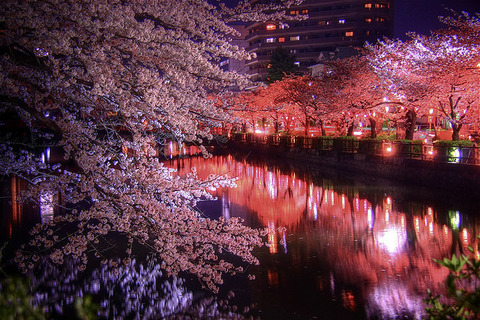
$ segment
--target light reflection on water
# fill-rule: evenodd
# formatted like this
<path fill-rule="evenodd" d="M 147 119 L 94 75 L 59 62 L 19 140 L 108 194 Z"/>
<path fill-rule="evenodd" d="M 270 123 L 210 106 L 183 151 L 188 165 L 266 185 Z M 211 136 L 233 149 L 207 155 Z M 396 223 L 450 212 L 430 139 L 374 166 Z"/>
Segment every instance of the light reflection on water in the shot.
<path fill-rule="evenodd" d="M 180 160 L 180 175 L 194 166 L 201 177 L 212 173 L 225 174 L 238 178 L 237 188 L 215 191 L 221 206 L 215 206 L 210 203 L 201 203 L 198 207 L 209 215 L 240 216 L 251 226 L 268 228 L 268 249 L 260 251 L 261 266 L 254 269 L 257 278 L 244 293 L 256 304 L 262 318 L 301 319 L 333 317 L 352 318 L 421 318 L 425 307 L 422 301 L 426 296 L 427 288 L 441 293 L 447 272 L 433 261 L 455 253 L 466 252 L 469 244 L 476 248 L 475 255 L 479 256 L 477 234 L 479 225 L 471 219 L 478 211 L 475 206 L 462 203 L 464 214 L 434 193 L 423 196 L 424 190 L 410 189 L 393 185 L 367 185 L 357 179 L 336 177 L 327 178 L 320 172 L 304 168 L 293 170 L 262 162 L 239 160 L 231 156 L 218 156 L 211 159 L 193 158 Z"/>
<path fill-rule="evenodd" d="M 268 228 L 267 247 L 258 250 L 261 265 L 248 270 L 256 275 L 255 281 L 228 280 L 226 290 L 233 289 L 240 301 L 238 311 L 254 304 L 249 313 L 264 319 L 363 319 L 422 318 L 424 307 L 422 302 L 428 288 L 440 293 L 447 272 L 432 261 L 461 252 L 466 253 L 469 245 L 476 249 L 475 256 L 480 259 L 477 236 L 480 224 L 474 217 L 479 213 L 479 205 L 459 199 L 447 199 L 444 194 L 370 180 L 338 171 L 314 169 L 299 164 L 295 169 L 284 163 L 240 159 L 230 156 L 216 156 L 210 159 L 193 157 L 167 163 L 183 173 L 195 166 L 200 177 L 215 173 L 238 177 L 236 189 L 216 189 L 217 202 L 202 202 L 197 206 L 209 216 L 242 217 L 250 226 Z M 21 187 L 21 182 L 12 177 L 2 188 L 10 190 L 11 198 L 1 199 L 2 217 L 1 230 L 2 240 L 11 238 L 13 234 L 22 232 L 38 220 L 48 222 L 57 212 L 51 207 L 52 197 L 48 194 L 43 195 L 40 206 L 35 211 L 15 202 L 15 198 Z M 144 296 L 153 306 L 142 307 L 154 318 L 162 313 L 207 310 L 209 314 L 216 313 L 217 301 L 190 299 L 197 294 L 182 286 L 165 283 L 167 290 L 156 301 L 154 294 L 146 292 Z M 103 283 L 103 291 L 124 282 L 125 277 L 135 275 L 143 282 L 153 274 L 130 270 L 122 277 L 103 268 L 89 271 L 92 276 L 84 281 L 80 279 L 61 295 L 65 299 L 88 293 L 96 295 L 100 288 L 94 284 Z M 50 288 L 46 277 L 52 269 L 44 267 L 44 274 L 36 278 L 46 291 L 57 290 L 58 282 L 65 283 L 64 278 L 56 276 Z M 124 304 L 132 309 L 118 310 L 117 319 L 124 312 L 135 312 L 134 304 Z M 242 317 L 240 312 L 233 313 L 228 310 L 226 319 Z M 180 304 L 174 304 L 180 291 L 183 298 L 189 298 Z M 128 288 L 136 291 L 136 279 Z M 149 290 L 158 290 L 154 280 Z M 122 305 L 122 297 L 117 297 L 118 306 Z M 61 274 L 74 275 L 68 269 Z"/>

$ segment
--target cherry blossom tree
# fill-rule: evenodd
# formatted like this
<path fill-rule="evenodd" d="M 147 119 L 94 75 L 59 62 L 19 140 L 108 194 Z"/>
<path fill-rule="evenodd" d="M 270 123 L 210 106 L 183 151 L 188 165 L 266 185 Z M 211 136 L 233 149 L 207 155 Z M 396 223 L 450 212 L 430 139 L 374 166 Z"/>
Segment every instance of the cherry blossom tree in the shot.
<path fill-rule="evenodd" d="M 280 81 L 278 83 L 282 89 L 282 95 L 278 97 L 277 101 L 295 105 L 296 112 L 300 121 L 304 128 L 304 132 L 305 136 L 308 136 L 310 127 L 312 123 L 319 123 L 323 133 L 325 133 L 324 128 L 324 123 L 323 118 L 326 114 L 324 101 L 322 101 L 321 97 L 317 97 L 317 93 L 320 92 L 322 85 L 319 80 L 307 75 L 302 76 L 290 76 L 286 77 Z"/>
<path fill-rule="evenodd" d="M 328 98 L 333 109 L 338 111 L 332 113 L 333 118 L 347 126 L 347 135 L 351 135 L 354 127 L 355 123 L 366 122 L 370 122 L 371 133 L 371 137 L 375 138 L 378 131 L 377 123 L 385 113 L 385 91 L 380 80 L 375 73 L 367 58 L 368 52 L 364 52 L 360 55 L 354 56 L 342 59 L 333 60 L 324 62 L 329 72 L 324 75 L 323 80 L 324 85 L 329 90 L 324 90 L 324 95 Z"/>
<path fill-rule="evenodd" d="M 468 42 L 462 41 L 455 35 L 433 35 L 429 37 L 412 34 L 412 39 L 407 42 L 388 40 L 378 43 L 377 48 L 369 47 L 376 52 L 371 61 L 376 73 L 380 76 L 389 92 L 391 97 L 395 97 L 396 101 L 405 106 L 414 122 L 417 113 L 426 115 L 432 107 L 451 124 L 453 131 L 452 140 L 459 140 L 459 132 L 463 125 L 477 123 L 479 90 L 477 85 L 480 74 L 478 67 L 480 59 L 478 46 L 472 41 Z"/>
<path fill-rule="evenodd" d="M 28 181 L 30 188 L 21 201 L 31 200 L 43 207 L 61 206 L 67 214 L 57 216 L 48 224 L 37 225 L 32 231 L 33 239 L 16 258 L 22 270 L 33 268 L 39 252 L 49 253 L 54 262 L 61 263 L 70 256 L 81 262 L 79 269 L 86 268 L 88 250 L 100 257 L 102 240 L 107 234 L 120 233 L 127 237 L 125 263 L 129 261 L 133 243 L 142 243 L 160 256 L 163 268 L 169 274 L 186 271 L 197 275 L 204 285 L 214 290 L 222 281 L 222 273 L 242 271 L 242 267 L 223 259 L 236 255 L 248 263 L 258 263 L 251 250 L 262 243 L 260 232 L 246 227 L 237 218 L 210 220 L 191 208 L 200 197 L 211 198 L 207 190 L 235 184 L 230 178 L 214 176 L 199 178 L 194 171 L 180 178 L 158 160 L 159 145 L 166 139 L 181 141 L 198 141 L 211 137 L 210 128 L 228 120 L 228 115 L 215 107 L 215 101 L 208 98 L 209 93 L 218 92 L 233 84 L 243 86 L 248 82 L 239 73 L 222 71 L 217 64 L 220 58 L 250 59 L 250 55 L 240 48 L 229 43 L 229 36 L 236 31 L 224 22 L 239 19 L 247 20 L 276 19 L 283 17 L 278 6 L 252 5 L 243 1 L 236 8 L 214 7 L 203 0 L 95 1 L 73 1 L 63 0 L 41 1 L 4 1 L 0 9 L 0 24 L 3 30 L 0 40 L 0 111 L 4 120 L 0 150 L 0 173 L 5 176 L 16 175 Z M 56 163 L 49 162 L 48 151 L 55 148 L 63 154 L 63 160 Z M 296 1 L 284 1 L 282 5 L 290 5 Z"/>
<path fill-rule="evenodd" d="M 480 46 L 480 14 L 478 13 L 471 15 L 466 12 L 459 13 L 452 11 L 449 16 L 443 16 L 439 17 L 440 21 L 446 25 L 446 27 L 439 30 L 436 30 L 432 33 L 439 35 L 448 35 L 457 37 L 461 43 L 468 45 L 473 45 Z"/>
<path fill-rule="evenodd" d="M 262 117 L 264 112 L 259 106 L 257 100 L 257 94 L 256 90 L 247 90 L 249 91 L 244 91 L 231 95 L 223 100 L 223 104 L 226 105 L 226 109 L 230 111 L 234 117 L 234 123 L 240 123 L 242 128 L 241 131 L 245 133 L 249 125 L 252 129 L 254 133 L 256 129 L 257 124 Z"/>
<path fill-rule="evenodd" d="M 283 98 L 285 94 L 284 88 L 280 80 L 267 86 L 260 87 L 256 90 L 255 99 L 255 103 L 259 109 L 262 117 L 273 123 L 274 133 L 278 135 L 280 128 L 280 124 L 283 123 L 287 133 L 290 129 L 289 122 L 294 116 L 292 112 L 294 108 L 292 101 L 285 101 Z"/>

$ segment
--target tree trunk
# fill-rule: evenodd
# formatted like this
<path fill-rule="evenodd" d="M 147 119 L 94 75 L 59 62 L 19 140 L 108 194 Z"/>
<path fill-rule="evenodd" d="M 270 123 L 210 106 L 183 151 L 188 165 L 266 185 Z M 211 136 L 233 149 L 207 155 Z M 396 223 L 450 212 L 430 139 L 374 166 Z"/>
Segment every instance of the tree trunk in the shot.
<path fill-rule="evenodd" d="M 371 129 L 370 138 L 375 139 L 377 137 L 377 133 L 376 122 L 375 118 L 371 117 L 369 118 L 370 124 Z"/>
<path fill-rule="evenodd" d="M 322 136 L 326 136 L 326 130 L 325 132 L 324 122 L 323 120 L 319 120 L 321 130 L 321 134 Z"/>
<path fill-rule="evenodd" d="M 289 117 L 284 117 L 284 124 L 285 128 L 284 128 L 286 132 L 287 135 L 290 135 L 290 123 L 291 121 L 287 118 Z"/>
<path fill-rule="evenodd" d="M 352 124 L 348 126 L 347 131 L 347 136 L 353 136 L 354 134 L 354 123 L 352 123 Z"/>
<path fill-rule="evenodd" d="M 460 140 L 460 138 L 459 134 L 463 124 L 451 123 L 452 127 L 452 140 L 456 141 Z"/>
<path fill-rule="evenodd" d="M 416 113 L 413 109 L 409 109 L 406 114 L 406 120 L 405 127 L 406 125 L 405 132 L 405 139 L 409 140 L 413 140 L 414 130 L 415 132 L 416 120 Z"/>
<path fill-rule="evenodd" d="M 305 137 L 308 137 L 309 129 L 309 121 L 307 115 L 305 118 Z"/>

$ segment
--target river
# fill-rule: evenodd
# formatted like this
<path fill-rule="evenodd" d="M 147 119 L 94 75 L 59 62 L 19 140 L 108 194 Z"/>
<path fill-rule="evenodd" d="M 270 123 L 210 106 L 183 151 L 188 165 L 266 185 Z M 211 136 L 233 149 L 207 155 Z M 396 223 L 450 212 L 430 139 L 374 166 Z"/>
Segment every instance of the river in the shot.
<path fill-rule="evenodd" d="M 447 271 L 433 260 L 468 251 L 467 246 L 475 247 L 475 255 L 479 258 L 477 235 L 480 229 L 478 200 L 462 195 L 383 180 L 310 165 L 279 160 L 257 159 L 250 156 L 219 155 L 208 159 L 193 157 L 170 161 L 166 164 L 178 169 L 181 176 L 195 167 L 200 177 L 207 177 L 210 173 L 226 174 L 237 178 L 237 188 L 212 190 L 217 200 L 200 202 L 196 207 L 205 215 L 212 218 L 242 217 L 247 225 L 257 228 L 269 228 L 265 246 L 256 250 L 261 265 L 248 267 L 248 272 L 256 276 L 254 281 L 242 276 L 228 278 L 220 292 L 234 292 L 235 298 L 230 300 L 228 310 L 222 313 L 222 318 L 241 318 L 245 315 L 263 319 L 420 319 L 424 314 L 427 288 L 442 294 Z M 46 261 L 43 274 L 33 275 L 34 283 L 39 289 L 35 296 L 36 303 L 56 301 L 54 309 L 71 303 L 77 295 L 102 295 L 98 300 L 107 318 L 138 318 L 140 308 L 145 318 L 176 318 L 175 314 L 187 314 L 204 318 L 220 317 L 216 310 L 223 300 L 188 286 L 194 280 L 166 279 L 160 287 L 156 278 L 162 278 L 161 272 L 155 263 L 137 260 L 123 275 L 105 266 L 78 276 L 75 267 L 66 263 L 62 270 Z M 2 199 L 2 239 L 15 238 L 36 222 L 51 219 L 55 212 L 46 208 L 21 208 L 16 204 L 11 208 L 7 199 Z M 11 189 L 16 190 L 16 183 L 12 178 Z"/>
<path fill-rule="evenodd" d="M 426 296 L 427 289 L 441 293 L 447 272 L 433 260 L 466 252 L 469 245 L 474 247 L 478 259 L 479 201 L 452 193 L 391 182 L 297 162 L 275 161 L 230 155 L 215 157 L 211 159 L 191 158 L 180 160 L 181 173 L 195 166 L 200 176 L 206 177 L 209 173 L 226 174 L 238 178 L 236 188 L 215 191 L 218 201 L 211 203 L 200 203 L 199 208 L 209 215 L 229 217 L 242 217 L 249 226 L 268 228 L 268 246 L 258 251 L 260 266 L 251 269 L 257 279 L 250 282 L 248 288 L 237 288 L 252 301 L 263 319 L 394 319 L 403 318 L 420 319 L 424 314 L 425 306 L 422 301 Z"/>

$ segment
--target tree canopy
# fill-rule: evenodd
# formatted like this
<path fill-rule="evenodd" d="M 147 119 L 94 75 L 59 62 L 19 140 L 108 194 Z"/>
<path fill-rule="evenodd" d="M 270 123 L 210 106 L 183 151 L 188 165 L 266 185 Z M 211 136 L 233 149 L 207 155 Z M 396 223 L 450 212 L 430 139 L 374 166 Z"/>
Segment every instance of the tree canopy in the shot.
<path fill-rule="evenodd" d="M 436 31 L 429 36 L 411 34 L 407 41 L 385 39 L 374 44 L 367 44 L 363 49 L 361 55 L 342 59 L 324 61 L 322 74 L 315 79 L 305 76 L 288 76 L 274 83 L 277 90 L 275 99 L 296 109 L 297 119 L 305 129 L 307 135 L 311 123 L 319 124 L 324 135 L 323 125 L 327 123 L 334 124 L 337 129 L 337 134 L 351 134 L 355 125 L 362 126 L 366 123 L 370 123 L 371 137 L 375 139 L 379 123 L 392 121 L 405 126 L 404 138 L 412 140 L 417 126 L 417 119 L 426 116 L 448 123 L 452 130 L 452 139 L 458 141 L 460 129 L 466 127 L 479 131 L 480 107 L 478 83 L 480 75 L 480 47 L 477 35 L 480 31 L 480 21 L 478 16 L 469 16 L 466 12 L 462 14 L 442 19 L 449 28 Z M 280 118 L 285 109 L 279 109 L 275 118 Z"/>
<path fill-rule="evenodd" d="M 288 50 L 280 46 L 273 51 L 270 61 L 268 65 L 268 73 L 266 81 L 268 83 L 272 83 L 276 81 L 281 80 L 284 76 L 289 75 L 293 75 L 298 71 L 298 67 L 295 63 L 295 56 L 291 54 Z"/>
<path fill-rule="evenodd" d="M 23 195 L 23 201 L 33 201 L 42 206 L 60 206 L 67 211 L 65 215 L 57 215 L 50 225 L 37 225 L 32 232 L 34 238 L 16 259 L 24 271 L 39 259 L 35 252 L 48 252 L 52 261 L 60 263 L 70 256 L 80 261 L 83 269 L 87 262 L 87 251 L 93 250 L 101 257 L 101 239 L 110 232 L 124 234 L 128 239 L 126 254 L 128 262 L 133 242 L 141 243 L 160 255 L 164 269 L 170 274 L 186 271 L 197 275 L 205 285 L 213 289 L 222 282 L 221 275 L 225 272 L 234 273 L 243 269 L 223 259 L 235 254 L 248 263 L 258 263 L 251 252 L 254 246 L 261 245 L 260 232 L 246 227 L 237 218 L 210 220 L 192 208 L 199 197 L 211 198 L 208 189 L 233 185 L 231 178 L 213 176 L 200 179 L 194 171 L 184 177 L 177 177 L 156 158 L 159 147 L 166 139 L 192 142 L 211 137 L 210 128 L 228 119 L 228 115 L 216 107 L 209 94 L 218 93 L 231 84 L 245 85 L 248 81 L 238 73 L 221 71 L 216 62 L 221 58 L 250 59 L 249 53 L 229 43 L 229 37 L 236 31 L 224 22 L 238 19 L 249 20 L 277 19 L 283 16 L 276 11 L 295 2 L 286 0 L 279 5 L 251 5 L 242 1 L 236 8 L 214 7 L 203 0 L 109 1 L 27 0 L 23 1 L 4 1 L 0 9 L 0 24 L 3 30 L 0 40 L 0 116 L 4 121 L 1 126 L 0 153 L 0 174 L 4 176 L 15 175 L 25 179 L 31 188 Z M 64 154 L 62 161 L 54 162 L 40 155 L 55 148 Z M 69 226 L 64 234 L 53 232 L 60 226 Z"/>

